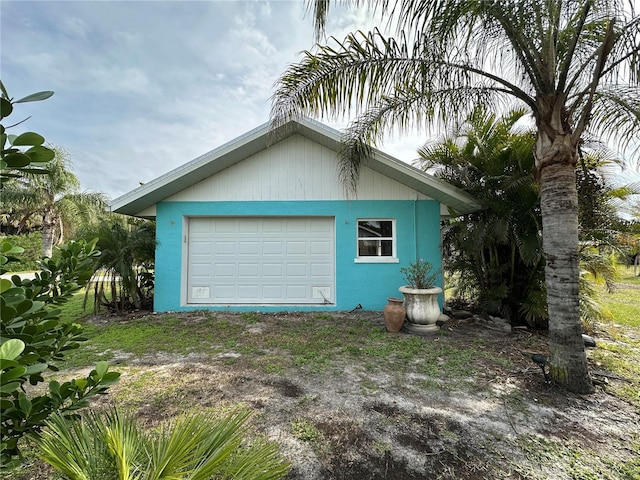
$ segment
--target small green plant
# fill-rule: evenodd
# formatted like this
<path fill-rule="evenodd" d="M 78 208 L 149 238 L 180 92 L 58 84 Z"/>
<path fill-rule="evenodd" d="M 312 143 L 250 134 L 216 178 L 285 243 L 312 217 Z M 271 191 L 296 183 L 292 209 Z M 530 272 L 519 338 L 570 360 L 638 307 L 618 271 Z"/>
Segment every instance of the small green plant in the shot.
<path fill-rule="evenodd" d="M 264 373 L 273 374 L 279 374 L 285 371 L 285 367 L 281 360 L 276 359 L 263 364 L 263 369 Z"/>
<path fill-rule="evenodd" d="M 384 442 L 379 440 L 377 440 L 373 443 L 372 447 L 375 452 L 380 456 L 384 456 L 388 454 L 392 451 L 391 446 L 388 442 Z"/>
<path fill-rule="evenodd" d="M 433 266 L 430 262 L 420 259 L 418 261 L 410 263 L 408 267 L 401 268 L 400 271 L 404 276 L 408 287 L 418 289 L 424 289 L 433 288 L 436 284 L 440 272 L 433 270 Z"/>
<path fill-rule="evenodd" d="M 312 443 L 317 441 L 321 438 L 322 434 L 313 423 L 307 420 L 303 419 L 297 419 L 291 424 L 293 436 L 302 441 Z"/>
<path fill-rule="evenodd" d="M 268 480 L 280 479 L 288 473 L 289 464 L 281 459 L 276 444 L 255 439 L 250 442 L 244 442 L 248 432 L 246 424 L 250 416 L 250 410 L 241 409 L 219 418 L 201 414 L 185 415 L 153 432 L 149 433 L 139 426 L 135 419 L 115 409 L 101 415 L 92 413 L 83 417 L 81 421 L 70 424 L 62 415 L 54 415 L 47 423 L 47 430 L 33 439 L 40 449 L 40 457 L 68 478 L 75 480 L 88 480 L 102 478 L 136 479 L 145 480 L 168 478 L 198 480 L 221 478 Z"/>
<path fill-rule="evenodd" d="M 417 382 L 417 384 L 422 390 L 429 391 L 436 391 L 441 389 L 441 386 L 439 382 L 433 379 L 427 378 L 429 379 L 424 379 Z"/>
<path fill-rule="evenodd" d="M 363 378 L 360 382 L 361 387 L 361 391 L 365 394 L 372 392 L 375 392 L 379 390 L 379 386 L 377 383 L 373 381 L 368 378 Z"/>

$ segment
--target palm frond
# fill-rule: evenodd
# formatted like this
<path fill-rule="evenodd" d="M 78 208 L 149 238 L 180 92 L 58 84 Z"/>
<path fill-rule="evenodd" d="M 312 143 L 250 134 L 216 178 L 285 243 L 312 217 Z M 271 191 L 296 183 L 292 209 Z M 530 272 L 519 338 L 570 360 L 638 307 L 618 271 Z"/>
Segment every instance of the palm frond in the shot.
<path fill-rule="evenodd" d="M 622 150 L 635 146 L 639 138 L 640 126 L 640 86 L 611 84 L 602 86 L 594 96 L 594 106 L 591 121 L 591 129 L 594 135 L 606 141 L 615 141 Z"/>
<path fill-rule="evenodd" d="M 249 410 L 242 408 L 219 418 L 212 418 L 203 414 L 184 415 L 165 425 L 158 431 L 149 433 L 143 430 L 132 416 L 122 414 L 115 408 L 102 415 L 89 413 L 79 421 L 71 424 L 57 413 L 48 421 L 46 430 L 35 441 L 41 452 L 41 458 L 72 480 L 104 480 L 117 478 L 121 480 L 167 480 L 171 479 L 206 480 L 213 478 L 226 478 L 276 480 L 286 476 L 290 464 L 281 460 L 276 444 L 257 440 L 252 444 L 248 443 L 246 423 L 251 415 Z"/>
<path fill-rule="evenodd" d="M 109 449 L 109 457 L 117 472 L 119 480 L 134 480 L 141 478 L 145 457 L 146 446 L 149 441 L 145 434 L 140 431 L 131 415 L 121 413 L 116 409 L 111 409 L 104 414 L 104 418 L 94 414 L 91 422 L 100 434 L 100 438 Z"/>
<path fill-rule="evenodd" d="M 47 419 L 47 428 L 43 430 L 35 440 L 38 447 L 38 456 L 71 480 L 99 480 L 113 477 L 105 474 L 109 468 L 108 463 L 105 459 L 108 455 L 108 448 L 101 440 L 99 429 L 95 422 L 82 423 L 71 421 L 56 412 Z"/>

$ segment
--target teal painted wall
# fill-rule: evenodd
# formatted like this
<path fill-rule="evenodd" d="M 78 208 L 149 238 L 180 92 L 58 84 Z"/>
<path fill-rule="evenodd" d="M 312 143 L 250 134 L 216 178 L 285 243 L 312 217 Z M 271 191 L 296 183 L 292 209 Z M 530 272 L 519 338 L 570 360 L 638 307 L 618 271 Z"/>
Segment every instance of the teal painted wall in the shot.
<path fill-rule="evenodd" d="M 399 269 L 418 259 L 424 259 L 432 263 L 436 269 L 441 269 L 440 232 L 440 203 L 430 200 L 405 201 L 401 200 L 383 201 L 352 200 L 348 201 L 279 201 L 237 202 L 162 202 L 157 205 L 157 219 L 156 279 L 154 307 L 156 311 L 200 310 L 259 311 L 313 311 L 350 310 L 359 304 L 366 310 L 382 310 L 387 301 L 387 297 L 402 297 L 397 289 L 405 283 Z M 180 301 L 182 274 L 182 250 L 184 245 L 183 218 L 190 216 L 335 216 L 336 254 L 336 304 L 328 306 L 321 305 L 235 306 L 181 306 Z M 355 263 L 356 251 L 357 222 L 358 218 L 396 218 L 397 257 L 400 263 Z"/>

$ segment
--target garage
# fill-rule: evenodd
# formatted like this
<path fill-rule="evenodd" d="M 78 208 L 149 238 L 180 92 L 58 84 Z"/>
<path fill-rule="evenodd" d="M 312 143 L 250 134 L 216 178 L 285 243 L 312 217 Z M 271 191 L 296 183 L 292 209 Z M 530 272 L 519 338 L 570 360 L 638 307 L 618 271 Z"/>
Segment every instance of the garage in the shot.
<path fill-rule="evenodd" d="M 279 305 L 335 304 L 335 217 L 192 217 L 188 219 L 186 244 L 187 248 L 187 282 L 186 295 L 188 304 L 217 305 Z"/>

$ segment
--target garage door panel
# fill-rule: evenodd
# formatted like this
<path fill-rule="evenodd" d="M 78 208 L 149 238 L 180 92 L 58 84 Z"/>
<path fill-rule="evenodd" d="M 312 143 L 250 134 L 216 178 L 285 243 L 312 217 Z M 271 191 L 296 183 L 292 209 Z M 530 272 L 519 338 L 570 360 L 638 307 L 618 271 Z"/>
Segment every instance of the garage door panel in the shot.
<path fill-rule="evenodd" d="M 256 234 L 260 232 L 260 225 L 255 222 L 239 221 L 237 231 L 241 234 Z"/>
<path fill-rule="evenodd" d="M 311 276 L 326 279 L 332 278 L 333 274 L 333 265 L 328 263 L 312 263 L 310 266 L 311 272 Z"/>
<path fill-rule="evenodd" d="M 201 222 L 196 224 L 191 225 L 190 231 L 191 235 L 205 234 L 209 237 L 215 227 L 215 225 L 209 223 Z"/>
<path fill-rule="evenodd" d="M 207 228 L 200 228 L 199 224 L 208 222 L 197 222 L 198 226 L 196 232 L 200 232 L 207 233 L 215 232 L 217 234 L 229 234 L 234 235 L 236 232 L 238 227 L 232 223 L 226 222 L 217 222 L 212 224 Z"/>
<path fill-rule="evenodd" d="M 283 255 L 284 251 L 284 241 L 264 241 L 262 244 L 262 255 Z"/>
<path fill-rule="evenodd" d="M 224 264 L 220 263 L 216 263 L 213 267 L 213 277 L 216 279 L 223 279 L 234 278 L 237 276 L 236 265 L 235 263 L 230 263 Z"/>
<path fill-rule="evenodd" d="M 237 296 L 236 287 L 235 285 L 227 285 L 219 284 L 214 286 L 213 290 L 213 294 L 214 294 L 213 298 L 222 301 L 226 300 L 230 301 Z"/>
<path fill-rule="evenodd" d="M 279 237 L 285 231 L 284 222 L 274 222 L 270 220 L 265 220 L 261 222 L 262 228 L 262 233 L 269 235 L 270 234 L 278 234 Z"/>
<path fill-rule="evenodd" d="M 283 293 L 284 289 L 282 285 L 265 285 L 262 290 L 263 292 L 263 299 L 270 303 L 275 303 L 280 302 L 283 297 L 284 297 Z"/>
<path fill-rule="evenodd" d="M 334 219 L 329 217 L 259 217 L 233 218 L 213 217 L 209 218 L 190 218 L 188 229 L 187 303 L 203 304 L 319 304 L 332 302 L 335 283 L 335 256 Z"/>
<path fill-rule="evenodd" d="M 238 244 L 238 254 L 246 256 L 258 256 L 260 253 L 260 243 L 256 241 L 239 241 Z"/>
<path fill-rule="evenodd" d="M 215 241 L 212 245 L 213 254 L 218 257 L 223 256 L 235 256 L 237 251 L 237 243 L 229 241 Z"/>
<path fill-rule="evenodd" d="M 191 247 L 191 255 L 211 255 L 211 241 L 194 241 Z"/>
<path fill-rule="evenodd" d="M 260 293 L 261 287 L 257 284 L 250 284 L 246 285 L 242 285 L 238 286 L 238 294 L 239 298 L 245 301 L 253 302 L 260 298 L 259 291 Z"/>
<path fill-rule="evenodd" d="M 287 234 L 303 234 L 307 233 L 310 229 L 308 224 L 301 223 L 296 221 L 286 221 L 286 230 Z"/>
<path fill-rule="evenodd" d="M 333 246 L 331 242 L 325 241 L 311 241 L 310 244 L 310 253 L 313 255 L 328 255 L 332 254 L 333 250 Z"/>
<path fill-rule="evenodd" d="M 238 276 L 241 278 L 259 278 L 260 274 L 260 265 L 256 263 L 252 264 L 239 264 L 238 269 Z"/>
<path fill-rule="evenodd" d="M 287 241 L 287 255 L 308 255 L 308 242 L 304 241 Z"/>
<path fill-rule="evenodd" d="M 286 289 L 287 297 L 291 299 L 296 299 L 299 301 L 303 301 L 307 298 L 307 294 L 306 287 L 301 285 L 287 285 Z"/>
<path fill-rule="evenodd" d="M 309 229 L 310 233 L 321 234 L 333 235 L 334 229 L 334 225 L 332 224 L 314 223 L 309 225 Z"/>
<path fill-rule="evenodd" d="M 197 263 L 193 263 L 192 268 L 192 278 L 201 277 L 208 278 L 211 274 L 211 263 L 203 263 L 201 264 Z"/>
<path fill-rule="evenodd" d="M 262 271 L 263 277 L 273 278 L 280 279 L 284 278 L 283 275 L 283 263 L 277 263 L 273 264 L 271 263 L 264 263 Z"/>
<path fill-rule="evenodd" d="M 308 275 L 307 264 L 302 264 L 288 263 L 287 266 L 287 277 L 290 278 L 295 277 L 299 277 L 306 278 Z"/>

